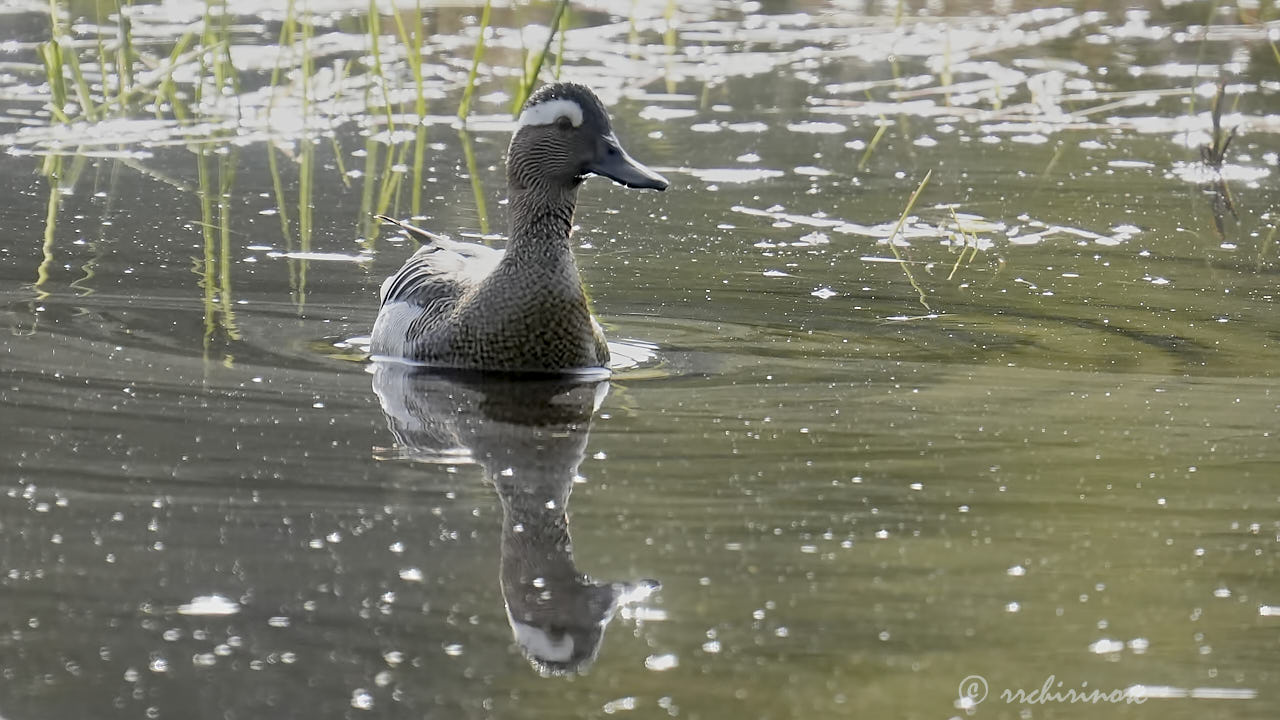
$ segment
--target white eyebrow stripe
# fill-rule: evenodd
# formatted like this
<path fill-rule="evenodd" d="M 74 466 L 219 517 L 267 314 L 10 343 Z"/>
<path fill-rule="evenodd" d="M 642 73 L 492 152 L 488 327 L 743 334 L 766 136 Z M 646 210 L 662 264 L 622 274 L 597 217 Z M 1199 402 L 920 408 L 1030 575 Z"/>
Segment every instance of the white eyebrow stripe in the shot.
<path fill-rule="evenodd" d="M 583 111 L 581 107 L 576 101 L 568 99 L 552 99 L 525 109 L 521 114 L 517 122 L 518 127 L 548 125 L 554 123 L 560 116 L 568 116 L 573 127 L 579 127 L 583 121 Z"/>

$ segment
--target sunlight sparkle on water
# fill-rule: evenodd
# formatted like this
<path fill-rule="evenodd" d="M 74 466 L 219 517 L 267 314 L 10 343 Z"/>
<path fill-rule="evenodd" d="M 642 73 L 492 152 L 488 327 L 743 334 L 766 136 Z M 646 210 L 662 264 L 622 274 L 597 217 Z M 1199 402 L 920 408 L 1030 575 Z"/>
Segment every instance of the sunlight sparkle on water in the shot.
<path fill-rule="evenodd" d="M 179 606 L 177 610 L 178 614 L 196 616 L 224 616 L 237 614 L 240 610 L 240 606 L 226 597 L 219 595 L 212 595 L 208 596 L 199 596 L 194 598 L 188 603 Z"/>

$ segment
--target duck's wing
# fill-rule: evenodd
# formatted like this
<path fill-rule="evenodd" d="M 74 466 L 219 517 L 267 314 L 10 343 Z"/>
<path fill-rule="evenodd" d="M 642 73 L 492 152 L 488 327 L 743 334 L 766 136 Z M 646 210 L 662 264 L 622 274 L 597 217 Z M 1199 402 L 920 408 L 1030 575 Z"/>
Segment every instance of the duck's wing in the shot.
<path fill-rule="evenodd" d="M 483 245 L 455 241 L 401 221 L 379 215 L 379 219 L 394 225 L 423 244 L 404 264 L 398 271 L 383 282 L 380 293 L 380 305 L 395 302 L 410 302 L 421 305 L 427 305 L 440 300 L 450 300 L 458 297 L 465 288 L 489 274 L 501 259 L 503 252 Z"/>

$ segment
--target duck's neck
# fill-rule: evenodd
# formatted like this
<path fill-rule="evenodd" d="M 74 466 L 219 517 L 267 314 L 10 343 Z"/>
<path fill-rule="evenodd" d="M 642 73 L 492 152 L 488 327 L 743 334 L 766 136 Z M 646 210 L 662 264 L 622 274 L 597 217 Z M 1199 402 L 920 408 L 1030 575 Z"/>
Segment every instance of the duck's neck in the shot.
<path fill-rule="evenodd" d="M 519 187 L 513 185 L 510 190 L 509 207 L 509 239 L 507 255 L 513 259 L 535 256 L 546 257 L 567 257 L 571 259 L 570 238 L 576 201 L 577 187 L 561 188 L 543 186 Z"/>

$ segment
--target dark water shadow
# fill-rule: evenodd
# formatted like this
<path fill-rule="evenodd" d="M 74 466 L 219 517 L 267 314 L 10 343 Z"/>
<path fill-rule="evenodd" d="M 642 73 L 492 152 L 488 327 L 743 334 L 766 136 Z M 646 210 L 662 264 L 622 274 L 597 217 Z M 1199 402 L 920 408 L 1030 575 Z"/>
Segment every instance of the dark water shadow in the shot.
<path fill-rule="evenodd" d="M 598 657 L 605 629 L 621 606 L 644 599 L 661 585 L 656 581 L 600 582 L 577 570 L 566 507 L 588 442 L 593 415 L 608 392 L 608 380 L 571 377 L 508 377 L 427 369 L 395 363 L 377 362 L 373 383 L 400 458 L 433 463 L 475 462 L 496 490 L 502 506 L 500 583 L 514 640 L 533 667 L 543 675 L 561 675 L 585 671 Z"/>

